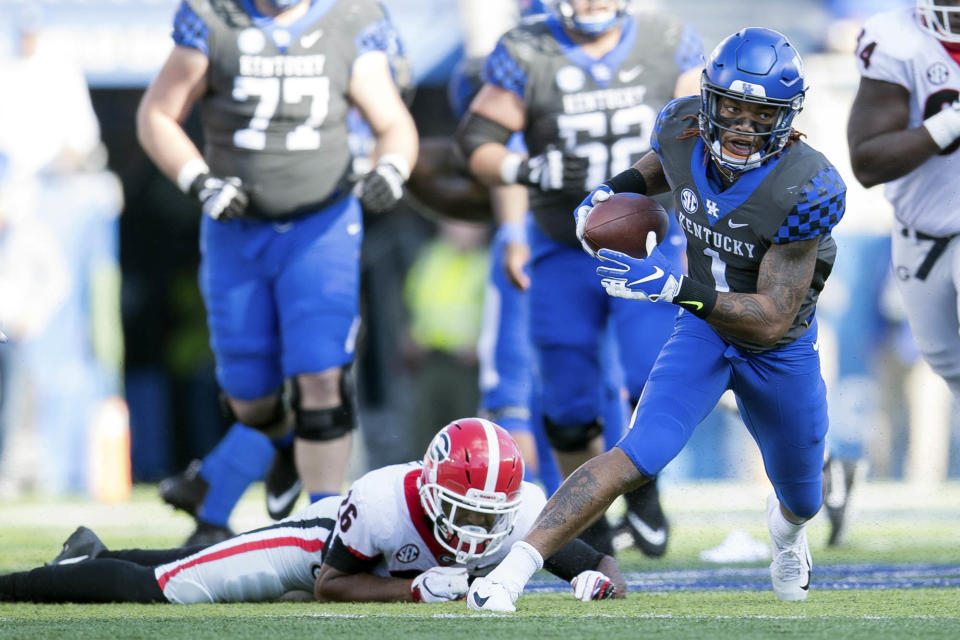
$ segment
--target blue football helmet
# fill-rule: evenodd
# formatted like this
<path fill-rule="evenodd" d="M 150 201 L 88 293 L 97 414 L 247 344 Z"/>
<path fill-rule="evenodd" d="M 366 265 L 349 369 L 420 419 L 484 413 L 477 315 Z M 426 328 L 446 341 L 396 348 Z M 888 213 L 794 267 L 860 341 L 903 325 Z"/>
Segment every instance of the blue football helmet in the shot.
<path fill-rule="evenodd" d="M 699 115 L 700 134 L 711 154 L 721 167 L 737 173 L 755 168 L 783 149 L 789 138 L 794 118 L 801 110 L 807 88 L 801 58 L 786 36 L 772 29 L 750 27 L 742 30 L 723 40 L 710 55 L 701 78 L 701 105 Z M 725 153 L 720 144 L 721 132 L 733 130 L 724 124 L 717 109 L 721 97 L 776 107 L 771 127 L 752 133 L 737 131 L 738 136 L 760 136 L 764 142 L 760 149 L 748 157 L 740 158 Z"/>
<path fill-rule="evenodd" d="M 615 27 L 626 14 L 628 10 L 629 0 L 616 0 L 616 10 L 595 16 L 578 16 L 575 11 L 571 0 L 552 0 L 551 5 L 552 10 L 558 15 L 565 26 L 583 35 L 592 37 L 598 36 Z"/>

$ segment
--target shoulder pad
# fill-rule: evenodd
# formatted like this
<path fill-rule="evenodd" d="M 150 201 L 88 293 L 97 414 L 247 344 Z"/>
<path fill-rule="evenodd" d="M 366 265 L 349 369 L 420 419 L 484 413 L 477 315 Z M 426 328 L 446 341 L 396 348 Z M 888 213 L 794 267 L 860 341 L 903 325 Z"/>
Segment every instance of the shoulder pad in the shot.
<path fill-rule="evenodd" d="M 862 47 L 872 42 L 876 42 L 879 49 L 888 56 L 899 61 L 909 61 L 915 57 L 922 46 L 926 35 L 916 27 L 913 7 L 877 14 L 866 20 L 858 47 Z"/>

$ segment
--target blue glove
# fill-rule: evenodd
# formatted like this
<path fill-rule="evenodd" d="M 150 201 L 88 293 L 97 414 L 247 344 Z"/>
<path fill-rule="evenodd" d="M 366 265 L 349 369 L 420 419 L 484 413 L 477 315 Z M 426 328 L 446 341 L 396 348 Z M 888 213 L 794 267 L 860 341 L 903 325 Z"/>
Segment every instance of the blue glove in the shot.
<path fill-rule="evenodd" d="M 607 200 L 613 192 L 611 187 L 605 184 L 602 184 L 592 190 L 575 210 L 574 214 L 576 222 L 576 236 L 585 251 L 593 257 L 597 257 L 594 252 L 583 239 L 583 235 L 587 217 L 594 206 L 600 202 Z"/>
<path fill-rule="evenodd" d="M 656 245 L 656 233 L 652 231 L 647 235 L 647 257 L 640 259 L 634 258 L 624 253 L 608 249 L 600 249 L 596 257 L 605 264 L 596 268 L 596 273 L 602 277 L 601 283 L 608 295 L 629 299 L 671 302 L 679 289 L 683 276 Z"/>

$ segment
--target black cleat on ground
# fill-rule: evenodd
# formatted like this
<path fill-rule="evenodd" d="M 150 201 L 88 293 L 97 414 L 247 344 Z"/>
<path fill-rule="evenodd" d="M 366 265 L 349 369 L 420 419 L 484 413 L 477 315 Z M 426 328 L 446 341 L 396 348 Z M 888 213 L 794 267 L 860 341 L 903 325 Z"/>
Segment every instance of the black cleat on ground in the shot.
<path fill-rule="evenodd" d="M 182 547 L 205 546 L 209 546 L 223 541 L 236 535 L 227 527 L 217 525 L 203 521 L 197 520 L 196 530 L 185 540 Z"/>
<path fill-rule="evenodd" d="M 662 557 L 666 552 L 669 535 L 669 523 L 665 516 L 660 503 L 656 479 L 639 488 L 626 494 L 627 509 L 624 519 L 614 530 L 614 547 L 619 550 L 634 545 L 645 555 L 652 558 Z"/>
<path fill-rule="evenodd" d="M 80 526 L 67 539 L 63 544 L 61 551 L 47 566 L 72 564 L 95 558 L 107 548 L 94 532 L 86 527 Z"/>
<path fill-rule="evenodd" d="M 294 508 L 301 491 L 302 485 L 296 469 L 293 450 L 293 445 L 277 450 L 265 478 L 266 498 L 266 505 L 269 516 L 276 521 L 288 516 Z"/>
<path fill-rule="evenodd" d="M 864 461 L 858 460 L 844 460 L 830 457 L 825 464 L 823 471 L 824 495 L 824 504 L 830 524 L 830 532 L 827 543 L 828 547 L 842 544 L 847 533 L 850 518 L 849 507 L 850 496 L 853 486 L 866 469 Z"/>
<path fill-rule="evenodd" d="M 175 508 L 183 510 L 191 515 L 196 516 L 202 504 L 209 487 L 208 483 L 200 474 L 203 461 L 196 459 L 190 463 L 185 471 L 176 475 L 161 480 L 158 485 L 161 499 Z"/>

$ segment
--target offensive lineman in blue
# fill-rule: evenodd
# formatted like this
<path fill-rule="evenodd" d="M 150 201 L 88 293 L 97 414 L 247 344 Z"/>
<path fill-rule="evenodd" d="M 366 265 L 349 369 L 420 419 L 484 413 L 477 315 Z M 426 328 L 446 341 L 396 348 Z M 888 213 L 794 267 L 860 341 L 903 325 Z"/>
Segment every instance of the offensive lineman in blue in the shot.
<path fill-rule="evenodd" d="M 383 212 L 396 205 L 417 154 L 417 131 L 392 79 L 384 40 L 394 32 L 381 6 L 374 0 L 182 0 L 174 21 L 174 49 L 143 98 L 137 117 L 137 134 L 147 154 L 183 191 L 197 198 L 202 206 L 200 279 L 224 403 L 236 422 L 200 470 L 202 490 L 189 506 L 197 509 L 198 529 L 187 543 L 210 543 L 230 534 L 225 522 L 235 502 L 251 482 L 262 478 L 275 452 L 293 441 L 297 471 L 312 501 L 341 493 L 355 419 L 350 371 L 358 325 L 359 252 L 363 233 L 360 203 L 370 212 Z M 360 109 L 377 139 L 376 164 L 354 187 L 349 180 L 351 158 L 347 142 L 347 114 L 351 104 Z M 181 123 L 198 101 L 206 140 L 203 156 L 184 132 Z"/>
<path fill-rule="evenodd" d="M 475 580 L 468 595 L 468 606 L 480 610 L 512 611 L 527 581 L 547 557 L 579 532 L 620 494 L 649 482 L 683 448 L 694 430 L 727 388 L 734 390 L 743 420 L 758 445 L 774 492 L 767 498 L 767 520 L 775 554 L 770 569 L 774 591 L 780 600 L 804 600 L 808 594 L 812 564 L 804 526 L 821 508 L 824 441 L 827 429 L 826 390 L 820 371 L 815 304 L 835 258 L 836 248 L 830 232 L 844 214 L 845 187 L 835 168 L 821 154 L 803 143 L 791 123 L 802 107 L 806 89 L 801 59 L 784 35 L 766 28 L 747 28 L 725 39 L 711 54 L 701 80 L 701 97 L 676 99 L 661 110 L 652 135 L 652 150 L 630 168 L 593 190 L 576 212 L 579 230 L 591 207 L 617 192 L 660 193 L 669 189 L 675 198 L 677 218 L 687 237 L 688 276 L 652 242 L 645 260 L 601 248 L 597 272 L 608 295 L 680 306 L 673 334 L 658 357 L 628 431 L 616 447 L 579 467 L 549 500 L 531 531 L 486 578 Z"/>

